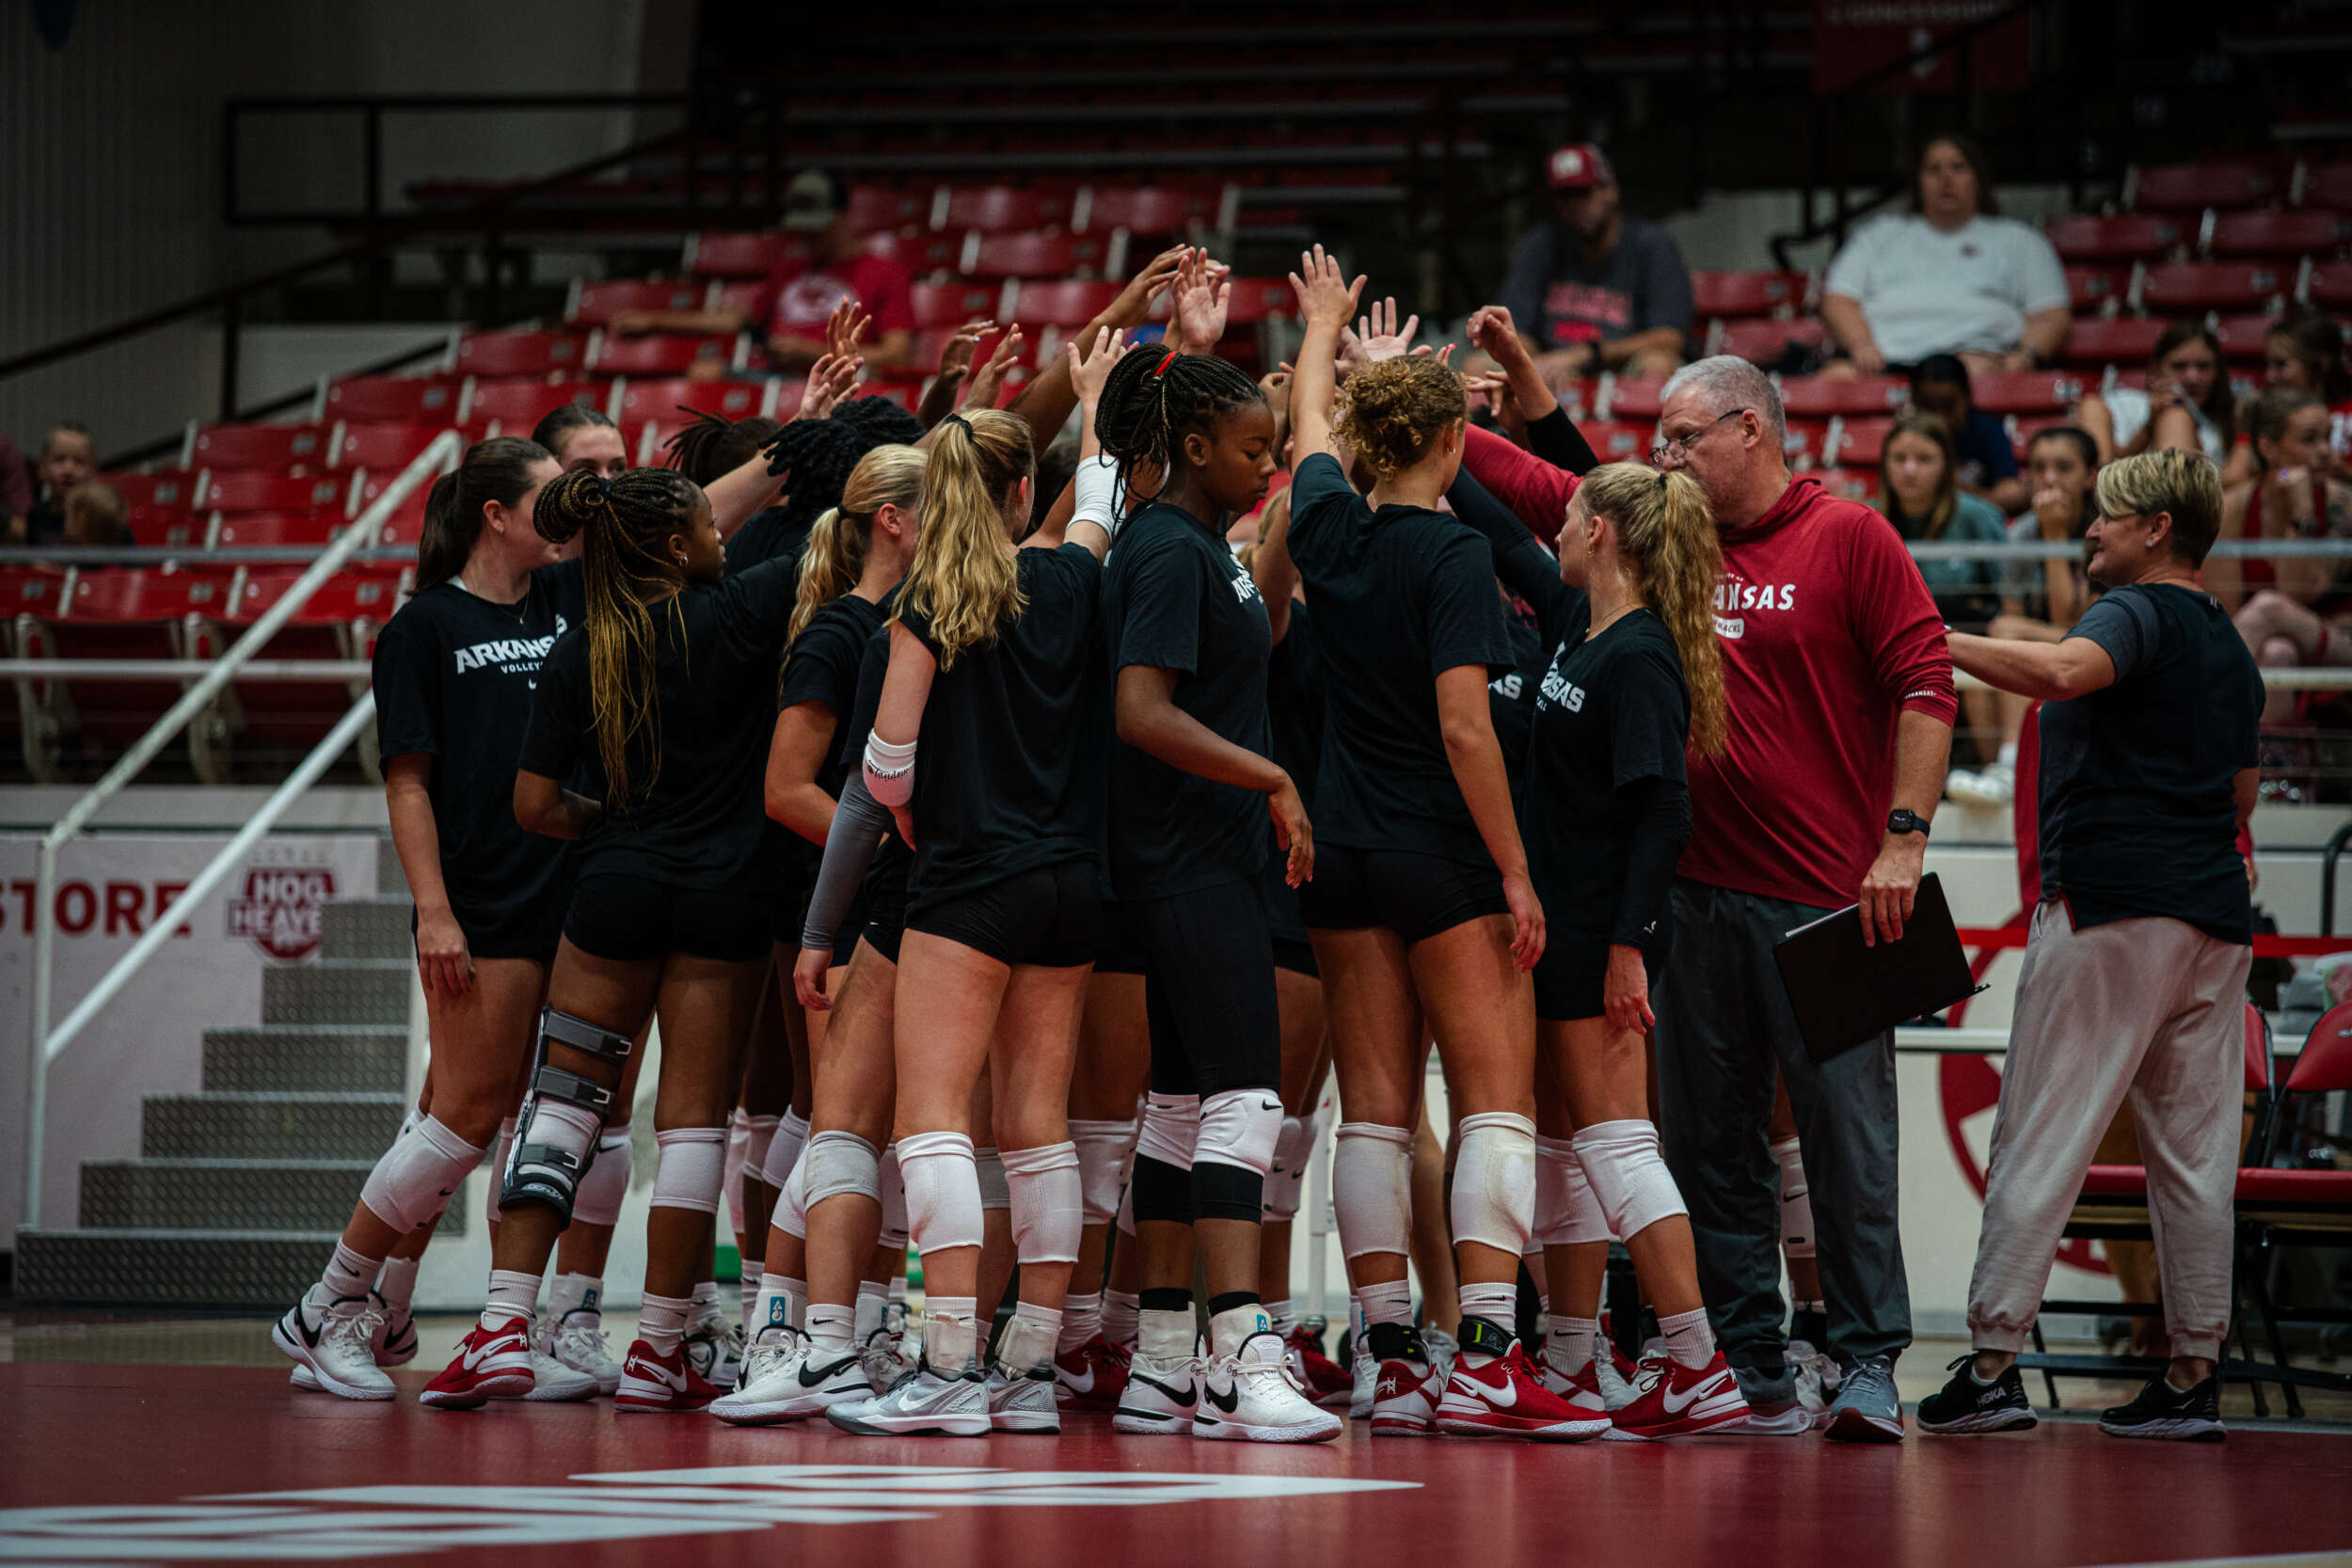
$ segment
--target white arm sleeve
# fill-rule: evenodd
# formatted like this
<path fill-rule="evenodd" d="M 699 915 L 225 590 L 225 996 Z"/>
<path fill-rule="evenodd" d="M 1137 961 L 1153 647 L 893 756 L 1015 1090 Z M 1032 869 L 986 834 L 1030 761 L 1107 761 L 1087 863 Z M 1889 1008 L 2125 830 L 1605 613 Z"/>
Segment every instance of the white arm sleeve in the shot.
<path fill-rule="evenodd" d="M 1120 494 L 1115 459 L 1100 454 L 1081 461 L 1073 479 L 1076 495 L 1071 522 L 1088 521 L 1096 525 L 1115 541 L 1121 520 Z"/>

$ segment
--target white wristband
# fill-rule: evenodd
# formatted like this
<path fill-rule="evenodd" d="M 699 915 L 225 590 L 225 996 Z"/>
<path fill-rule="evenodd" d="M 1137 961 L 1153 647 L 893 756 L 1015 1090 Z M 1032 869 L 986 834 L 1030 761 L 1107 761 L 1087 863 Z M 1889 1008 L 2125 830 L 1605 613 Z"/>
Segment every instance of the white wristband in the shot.
<path fill-rule="evenodd" d="M 1071 522 L 1089 521 L 1099 527 L 1115 542 L 1121 521 L 1121 489 L 1117 479 L 1117 464 L 1111 457 L 1100 454 L 1081 461 L 1073 481 L 1076 494 Z"/>
<path fill-rule="evenodd" d="M 904 805 L 911 800 L 914 784 L 914 769 L 917 742 L 912 740 L 902 744 L 888 742 L 869 732 L 864 755 L 864 772 L 868 791 L 878 802 L 890 807 Z"/>

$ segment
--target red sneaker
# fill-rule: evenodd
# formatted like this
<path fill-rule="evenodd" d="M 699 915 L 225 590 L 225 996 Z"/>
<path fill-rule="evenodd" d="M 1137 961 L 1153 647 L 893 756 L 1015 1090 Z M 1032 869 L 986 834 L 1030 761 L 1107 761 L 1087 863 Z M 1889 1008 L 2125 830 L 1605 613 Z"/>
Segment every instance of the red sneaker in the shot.
<path fill-rule="evenodd" d="M 623 1413 L 678 1413 L 701 1411 L 724 1391 L 707 1380 L 687 1362 L 682 1345 L 665 1357 L 659 1355 L 641 1338 L 632 1343 L 624 1363 L 622 1379 L 614 1399 L 616 1410 Z"/>
<path fill-rule="evenodd" d="M 1099 1334 L 1073 1352 L 1056 1356 L 1054 1364 L 1057 1402 L 1082 1410 L 1115 1410 L 1128 1376 L 1128 1361 Z"/>
<path fill-rule="evenodd" d="M 1292 1358 L 1294 1366 L 1308 1385 L 1306 1397 L 1318 1403 L 1329 1396 L 1350 1390 L 1353 1385 L 1352 1375 L 1336 1365 L 1324 1352 L 1319 1337 L 1311 1330 L 1301 1324 L 1295 1327 L 1285 1340 L 1285 1347 Z"/>
<path fill-rule="evenodd" d="M 1470 1436 L 1510 1436 L 1543 1441 L 1580 1441 L 1612 1430 L 1608 1417 L 1578 1408 L 1546 1387 L 1516 1341 L 1504 1354 L 1475 1349 L 1466 1334 L 1462 1354 L 1457 1354 L 1435 1415 L 1438 1427 L 1447 1433 Z"/>
<path fill-rule="evenodd" d="M 1534 1366 L 1544 1388 L 1587 1416 L 1603 1417 L 1607 1415 L 1606 1394 L 1601 1383 L 1600 1363 L 1590 1358 L 1582 1369 L 1572 1374 L 1561 1372 L 1547 1355 L 1536 1359 Z"/>
<path fill-rule="evenodd" d="M 1720 1350 L 1705 1368 L 1693 1370 L 1669 1358 L 1661 1371 L 1633 1402 L 1613 1414 L 1612 1439 L 1641 1440 L 1692 1434 L 1746 1423 L 1752 1412 Z"/>
<path fill-rule="evenodd" d="M 1434 1436 L 1438 1434 L 1433 1417 L 1438 1404 L 1440 1386 L 1437 1373 L 1426 1362 L 1402 1357 L 1382 1361 L 1378 1366 L 1370 1419 L 1370 1434 L 1391 1436 Z"/>
<path fill-rule="evenodd" d="M 527 1397 L 536 1386 L 531 1357 L 529 1319 L 510 1319 L 494 1329 L 478 1323 L 460 1343 L 455 1356 L 420 1396 L 421 1403 L 440 1408 L 464 1409 L 479 1407 L 494 1398 L 506 1399 Z"/>

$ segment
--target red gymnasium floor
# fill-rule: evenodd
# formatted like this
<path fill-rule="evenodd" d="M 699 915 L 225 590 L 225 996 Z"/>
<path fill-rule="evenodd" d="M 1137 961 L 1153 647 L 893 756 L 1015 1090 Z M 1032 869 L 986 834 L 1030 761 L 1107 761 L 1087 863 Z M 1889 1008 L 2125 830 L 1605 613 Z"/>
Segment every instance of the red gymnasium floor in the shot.
<path fill-rule="evenodd" d="M 1073 1418 L 1061 1439 L 864 1440 L 820 1426 L 738 1432 L 704 1417 L 616 1417 L 608 1404 L 433 1413 L 412 1402 L 425 1372 L 401 1372 L 402 1400 L 368 1406 L 289 1391 L 282 1370 L 98 1363 L 0 1363 L 0 1564 L 357 1560 L 403 1555 L 524 1568 L 583 1564 L 730 1562 L 1080 1565 L 1366 1563 L 1383 1561 L 1576 1564 L 2066 1564 L 2206 1561 L 2326 1552 L 2301 1560 L 2352 1561 L 2352 1433 L 2239 1431 L 2219 1447 L 2120 1442 L 2073 1420 L 2007 1436 L 1847 1449 L 1804 1436 L 1546 1448 L 1447 1441 L 1371 1443 L 1358 1430 L 1333 1446 L 1290 1449 L 1111 1436 L 1105 1416 Z"/>

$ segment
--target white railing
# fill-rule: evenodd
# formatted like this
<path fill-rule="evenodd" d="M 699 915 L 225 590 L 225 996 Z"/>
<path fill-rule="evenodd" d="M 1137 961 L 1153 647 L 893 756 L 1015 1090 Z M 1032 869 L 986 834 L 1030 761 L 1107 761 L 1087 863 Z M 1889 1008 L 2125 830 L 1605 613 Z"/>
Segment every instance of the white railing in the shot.
<path fill-rule="evenodd" d="M 459 436 L 446 431 L 436 438 L 237 641 L 46 833 L 38 847 L 34 894 L 34 951 L 30 992 L 24 1224 L 33 1229 L 40 1221 L 47 1067 L 290 806 L 359 735 L 373 711 L 373 695 L 363 696 L 278 791 L 107 974 L 53 1035 L 51 1024 L 55 938 L 54 903 L 58 851 L 235 677 L 321 586 L 375 536 L 398 506 L 459 455 Z M 192 667 L 178 661 L 91 661 L 168 665 L 173 675 L 184 675 Z M 34 673 L 59 674 L 58 661 L 20 661 L 39 664 Z"/>
<path fill-rule="evenodd" d="M 78 681 L 138 681 L 184 679 L 205 661 L 179 659 L 81 659 L 0 658 L 0 680 L 18 678 Z M 322 659 L 253 659 L 234 672 L 238 681 L 340 681 L 370 678 L 372 667 L 367 660 Z"/>

